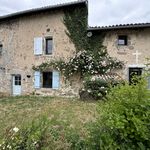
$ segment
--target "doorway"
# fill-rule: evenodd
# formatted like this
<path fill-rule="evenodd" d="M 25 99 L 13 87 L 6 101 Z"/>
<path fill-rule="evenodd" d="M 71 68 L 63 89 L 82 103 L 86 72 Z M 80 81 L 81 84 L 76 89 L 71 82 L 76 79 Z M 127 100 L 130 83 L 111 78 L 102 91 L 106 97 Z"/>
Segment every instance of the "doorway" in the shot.
<path fill-rule="evenodd" d="M 21 75 L 13 75 L 12 78 L 12 93 L 14 96 L 21 95 Z"/>
<path fill-rule="evenodd" d="M 139 67 L 135 68 L 129 68 L 129 84 L 135 84 L 137 82 L 136 77 L 138 77 L 142 75 L 142 72 L 143 68 L 137 68 Z"/>

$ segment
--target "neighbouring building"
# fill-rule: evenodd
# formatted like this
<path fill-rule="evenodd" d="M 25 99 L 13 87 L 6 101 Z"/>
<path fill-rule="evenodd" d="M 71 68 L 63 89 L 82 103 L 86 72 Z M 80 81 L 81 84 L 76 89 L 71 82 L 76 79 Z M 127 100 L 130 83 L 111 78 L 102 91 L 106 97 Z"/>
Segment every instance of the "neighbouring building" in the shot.
<path fill-rule="evenodd" d="M 78 95 L 78 91 L 80 87 L 80 78 L 71 79 L 72 84 L 66 82 L 65 80 L 58 71 L 53 69 L 42 72 L 34 71 L 32 67 L 37 66 L 44 62 L 55 59 L 61 58 L 66 59 L 74 55 L 75 51 L 75 47 L 66 34 L 66 28 L 63 22 L 64 12 L 65 8 L 78 7 L 87 7 L 87 1 L 81 0 L 81 1 L 46 7 L 24 11 L 9 15 L 0 17 L 0 92 L 9 94 L 10 95 L 25 95 L 34 93 L 44 95 L 63 96 L 67 96 Z M 140 75 L 141 74 L 146 62 L 145 58 L 150 56 L 150 24 L 134 24 L 132 25 L 126 25 L 103 27 L 91 28 L 87 29 L 87 33 L 90 32 L 93 34 L 98 34 L 102 32 L 106 33 L 104 44 L 107 47 L 109 55 L 113 57 L 116 57 L 120 60 L 125 62 L 125 67 L 121 73 L 122 77 L 130 81 L 133 71 Z"/>
<path fill-rule="evenodd" d="M 123 61 L 125 65 L 123 70 L 119 72 L 123 78 L 131 82 L 132 78 L 135 74 L 140 75 L 143 73 L 147 63 L 148 63 L 147 58 L 150 58 L 150 23 L 141 23 L 137 24 L 128 24 L 118 25 L 99 27 L 92 27 L 88 29 L 88 32 L 90 32 L 93 34 L 100 34 L 101 32 L 105 33 L 104 44 L 107 48 L 109 55 L 118 59 L 121 61 Z M 150 87 L 150 78 L 148 82 L 149 84 L 149 89 Z"/>

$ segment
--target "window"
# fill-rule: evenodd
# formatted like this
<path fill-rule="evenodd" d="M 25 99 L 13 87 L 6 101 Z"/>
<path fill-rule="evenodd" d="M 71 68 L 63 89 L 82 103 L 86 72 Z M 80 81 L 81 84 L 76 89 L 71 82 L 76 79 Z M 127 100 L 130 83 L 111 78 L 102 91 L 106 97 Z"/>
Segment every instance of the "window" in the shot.
<path fill-rule="evenodd" d="M 15 85 L 21 85 L 21 75 L 16 75 L 15 78 Z"/>
<path fill-rule="evenodd" d="M 0 44 L 0 56 L 2 54 L 3 46 L 4 45 Z"/>
<path fill-rule="evenodd" d="M 40 89 L 41 87 L 46 88 L 59 89 L 60 85 L 60 75 L 58 71 L 48 72 L 44 72 L 42 73 L 38 71 L 35 71 L 34 76 L 34 86 L 36 89 Z"/>
<path fill-rule="evenodd" d="M 123 45 L 123 46 L 127 45 L 127 41 L 128 39 L 126 35 L 119 35 L 118 38 L 118 45 Z"/>
<path fill-rule="evenodd" d="M 52 72 L 43 72 L 43 87 L 46 88 L 52 88 L 52 80 L 53 76 L 52 78 Z"/>
<path fill-rule="evenodd" d="M 51 38 L 46 38 L 46 55 L 48 55 L 52 54 L 53 46 L 53 39 Z"/>

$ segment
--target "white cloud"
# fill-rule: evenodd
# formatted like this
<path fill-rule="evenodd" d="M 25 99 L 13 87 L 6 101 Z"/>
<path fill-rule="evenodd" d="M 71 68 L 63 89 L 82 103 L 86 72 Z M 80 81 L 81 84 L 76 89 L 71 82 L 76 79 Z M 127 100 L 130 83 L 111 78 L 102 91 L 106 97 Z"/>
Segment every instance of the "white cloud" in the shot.
<path fill-rule="evenodd" d="M 150 0 L 133 0 L 135 1 L 128 0 L 122 1 L 124 0 L 96 0 L 92 1 L 92 0 L 88 2 L 90 6 L 89 8 L 90 12 L 91 12 L 89 18 L 89 24 L 93 26 L 99 25 L 102 26 L 110 25 L 115 24 L 122 24 L 133 23 L 137 23 L 142 22 L 142 23 L 146 22 L 150 22 Z"/>
<path fill-rule="evenodd" d="M 89 0 L 89 25 L 92 26 L 102 26 L 116 24 L 120 24 L 146 22 L 150 22 L 150 0 L 133 0 L 135 1 L 128 0 L 122 1 L 124 0 Z M 0 10 L 0 15 L 4 15 L 10 13 L 27 9 L 39 7 L 61 3 L 69 2 L 72 1 L 76 1 L 74 0 L 10 0 L 0 0 L 1 1 Z"/>

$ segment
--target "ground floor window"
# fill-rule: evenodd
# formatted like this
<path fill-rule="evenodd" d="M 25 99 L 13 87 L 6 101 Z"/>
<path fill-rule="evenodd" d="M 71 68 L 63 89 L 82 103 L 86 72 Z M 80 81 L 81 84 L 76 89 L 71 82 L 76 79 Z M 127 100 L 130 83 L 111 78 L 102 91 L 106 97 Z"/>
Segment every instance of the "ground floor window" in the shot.
<path fill-rule="evenodd" d="M 58 71 L 54 71 L 42 72 L 36 71 L 34 74 L 34 86 L 36 89 L 43 88 L 47 88 L 58 89 L 60 86 L 60 75 Z"/>
<path fill-rule="evenodd" d="M 52 88 L 53 74 L 52 72 L 43 72 L 43 88 Z"/>

